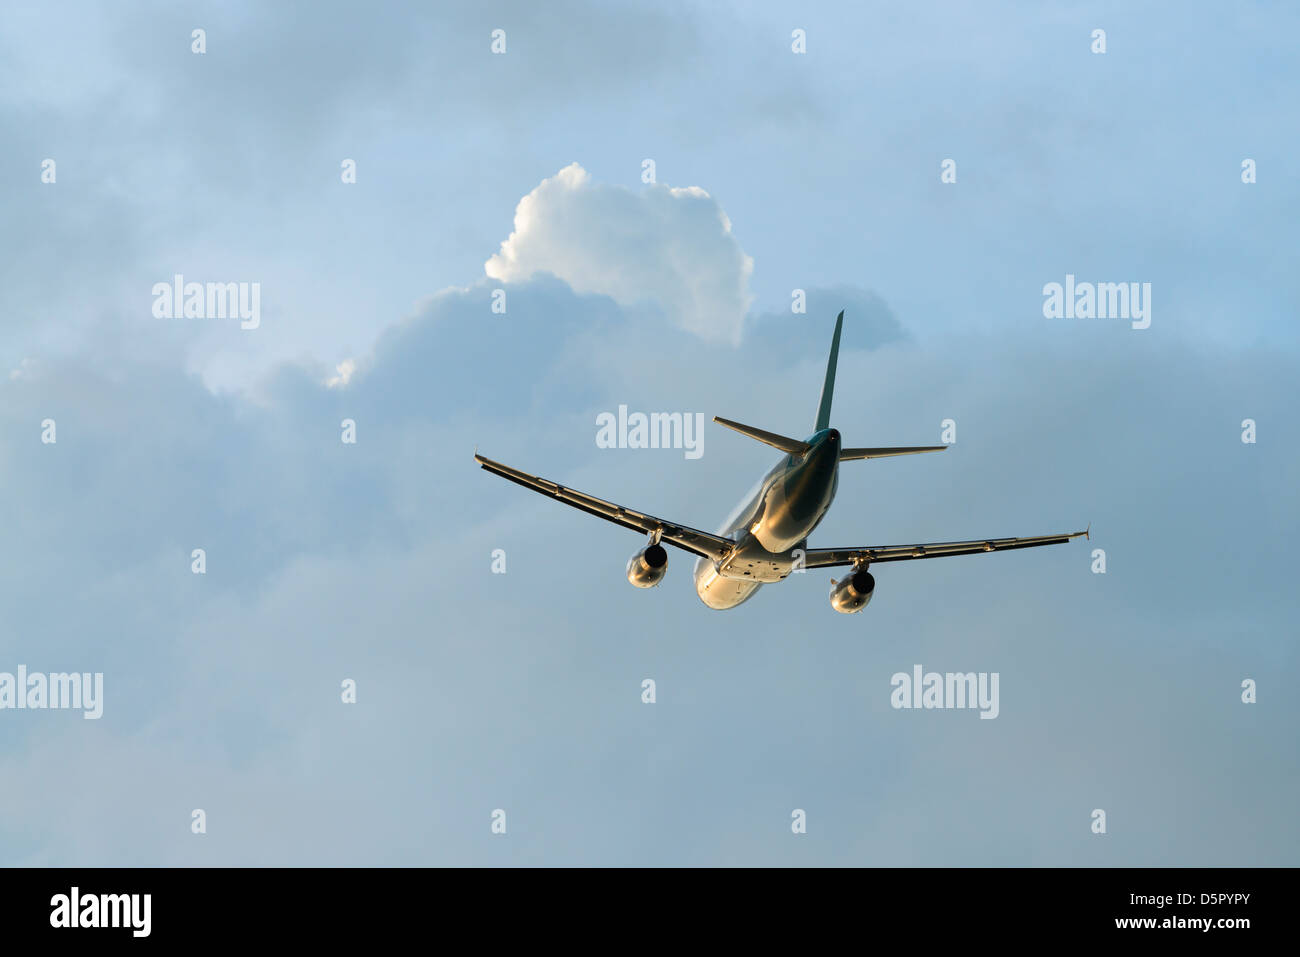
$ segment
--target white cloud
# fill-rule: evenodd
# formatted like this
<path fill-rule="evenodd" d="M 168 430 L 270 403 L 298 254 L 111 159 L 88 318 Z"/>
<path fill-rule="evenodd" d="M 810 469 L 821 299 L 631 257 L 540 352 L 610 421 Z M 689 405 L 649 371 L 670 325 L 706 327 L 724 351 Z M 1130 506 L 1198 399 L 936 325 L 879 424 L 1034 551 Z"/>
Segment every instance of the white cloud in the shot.
<path fill-rule="evenodd" d="M 505 282 L 523 281 L 537 272 L 549 272 L 566 281 L 576 292 L 607 295 L 626 307 L 652 301 L 660 307 L 673 323 L 706 339 L 739 342 L 742 322 L 752 300 L 748 285 L 753 263 L 733 236 L 730 221 L 716 201 L 699 187 L 673 188 L 656 184 L 638 192 L 621 186 L 593 184 L 583 167 L 574 162 L 546 180 L 518 202 L 513 232 L 484 266 L 487 276 Z"/>
<path fill-rule="evenodd" d="M 336 367 L 337 375 L 331 377 L 326 380 L 327 387 L 332 388 L 339 388 L 347 386 L 356 370 L 356 365 L 355 360 L 349 358 L 340 363 Z"/>

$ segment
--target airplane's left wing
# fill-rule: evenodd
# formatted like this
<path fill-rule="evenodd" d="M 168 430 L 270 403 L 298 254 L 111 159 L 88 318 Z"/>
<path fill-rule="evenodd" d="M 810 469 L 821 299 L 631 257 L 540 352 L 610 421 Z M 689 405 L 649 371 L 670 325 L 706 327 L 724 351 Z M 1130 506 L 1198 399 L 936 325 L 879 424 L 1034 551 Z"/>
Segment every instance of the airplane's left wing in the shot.
<path fill-rule="evenodd" d="M 593 515 L 624 527 L 649 534 L 659 531 L 660 539 L 692 553 L 717 561 L 727 556 L 735 545 L 734 541 L 614 504 L 488 459 L 476 453 L 475 459 L 483 469 Z"/>
<path fill-rule="evenodd" d="M 870 546 L 859 548 L 806 549 L 804 564 L 806 568 L 813 568 L 852 565 L 863 561 L 871 563 L 942 557 L 998 551 L 1064 543 L 1081 536 L 1088 537 L 1088 530 L 1077 532 L 1033 537 L 990 539 L 955 542 L 907 545 Z"/>

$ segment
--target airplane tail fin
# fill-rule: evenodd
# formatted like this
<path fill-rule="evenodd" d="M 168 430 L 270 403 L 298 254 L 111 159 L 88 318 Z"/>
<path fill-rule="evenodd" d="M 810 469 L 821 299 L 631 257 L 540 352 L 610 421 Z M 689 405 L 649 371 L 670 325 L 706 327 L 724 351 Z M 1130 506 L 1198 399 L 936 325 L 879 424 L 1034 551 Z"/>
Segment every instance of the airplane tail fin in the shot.
<path fill-rule="evenodd" d="M 814 431 L 820 431 L 830 427 L 830 417 L 844 311 L 842 309 L 837 318 Z M 884 447 L 862 448 L 842 448 L 839 457 L 841 461 L 861 460 L 938 451 L 943 451 L 948 446 L 927 446 L 923 447 Z"/>
<path fill-rule="evenodd" d="M 831 410 L 844 313 L 842 309 L 837 317 L 814 431 L 819 432 L 829 427 Z M 812 446 L 806 442 L 716 416 L 712 421 L 792 455 L 806 455 Z M 841 448 L 839 461 L 848 461 L 870 459 L 939 451 L 944 451 L 948 446 Z"/>
<path fill-rule="evenodd" d="M 842 309 L 837 318 L 828 361 L 827 370 L 822 390 L 814 432 L 829 428 L 832 401 L 843 317 Z"/>

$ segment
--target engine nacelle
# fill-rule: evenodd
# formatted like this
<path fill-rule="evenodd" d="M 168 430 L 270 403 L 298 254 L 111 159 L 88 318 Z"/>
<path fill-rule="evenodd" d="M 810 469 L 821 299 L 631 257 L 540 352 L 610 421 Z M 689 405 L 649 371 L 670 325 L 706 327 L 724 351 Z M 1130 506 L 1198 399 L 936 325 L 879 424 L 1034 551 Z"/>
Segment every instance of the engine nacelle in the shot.
<path fill-rule="evenodd" d="M 664 547 L 656 543 L 649 546 L 632 556 L 627 565 L 627 576 L 630 583 L 639 588 L 648 588 L 659 584 L 666 574 L 668 557 Z"/>
<path fill-rule="evenodd" d="M 875 583 L 874 578 L 865 567 L 856 569 L 849 575 L 838 582 L 833 583 L 830 592 L 830 603 L 837 612 L 851 614 L 862 610 L 869 602 L 873 594 Z"/>

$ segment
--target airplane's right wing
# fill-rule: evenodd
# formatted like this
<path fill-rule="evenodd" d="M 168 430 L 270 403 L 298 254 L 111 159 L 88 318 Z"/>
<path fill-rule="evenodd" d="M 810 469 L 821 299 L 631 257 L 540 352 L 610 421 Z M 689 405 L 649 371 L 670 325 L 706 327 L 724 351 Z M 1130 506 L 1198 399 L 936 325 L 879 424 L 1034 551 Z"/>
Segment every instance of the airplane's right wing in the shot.
<path fill-rule="evenodd" d="M 958 542 L 876 546 L 851 548 L 806 549 L 804 562 L 805 568 L 815 568 L 851 565 L 865 561 L 871 563 L 942 557 L 998 551 L 1064 543 L 1081 536 L 1088 536 L 1089 530 L 1035 537 L 986 539 Z"/>
<path fill-rule="evenodd" d="M 627 528 L 651 534 L 658 532 L 661 540 L 698 555 L 717 561 L 721 560 L 731 553 L 735 543 L 726 538 L 660 519 L 650 515 L 614 504 L 488 459 L 476 453 L 474 458 L 485 470 L 596 516 Z"/>

